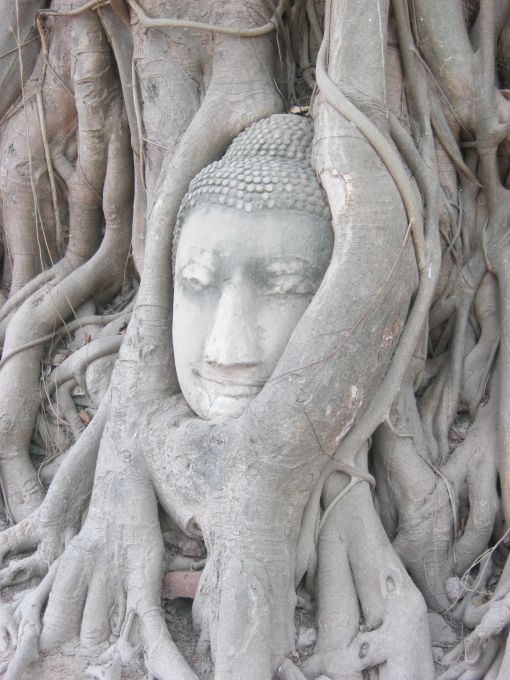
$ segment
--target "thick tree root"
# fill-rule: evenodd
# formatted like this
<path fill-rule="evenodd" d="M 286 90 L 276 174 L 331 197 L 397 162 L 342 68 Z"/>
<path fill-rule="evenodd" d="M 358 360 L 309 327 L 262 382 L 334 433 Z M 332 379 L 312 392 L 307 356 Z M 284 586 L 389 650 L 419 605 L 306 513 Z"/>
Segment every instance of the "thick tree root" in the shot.
<path fill-rule="evenodd" d="M 433 674 L 428 625 L 425 604 L 393 550 L 376 514 L 368 484 L 360 483 L 351 488 L 336 504 L 328 516 L 319 540 L 319 555 L 317 581 L 318 599 L 318 638 L 313 656 L 304 663 L 303 670 L 310 680 L 322 672 L 332 680 L 361 680 L 363 670 L 377 667 L 381 679 L 394 680 L 408 678 L 430 680 Z M 338 473 L 327 481 L 322 497 L 326 506 L 332 503 L 348 482 L 344 475 Z M 358 597 L 363 615 L 367 632 L 359 632 Z"/>
<path fill-rule="evenodd" d="M 135 618 L 135 612 L 132 610 L 127 612 L 121 629 L 119 638 L 101 657 L 101 664 L 96 666 L 89 667 L 86 672 L 86 675 L 101 680 L 120 680 L 123 665 L 131 663 L 141 650 L 141 644 L 134 644 L 132 640 L 133 634 L 133 625 Z"/>
<path fill-rule="evenodd" d="M 0 653 L 5 654 L 8 650 L 16 647 L 18 638 L 18 626 L 16 621 L 10 610 L 8 608 L 3 602 L 0 602 Z M 1 669 L 0 672 L 4 672 Z"/>
<path fill-rule="evenodd" d="M 464 440 L 453 453 L 445 466 L 437 468 L 430 460 L 412 386 L 413 379 L 408 377 L 386 423 L 379 428 L 374 437 L 374 452 L 378 499 L 385 528 L 396 550 L 426 599 L 429 607 L 440 611 L 448 608 L 445 586 L 447 579 L 454 575 L 461 576 L 487 547 L 490 540 L 499 506 L 497 487 L 497 450 L 494 436 L 498 403 L 497 387 L 493 386 L 489 402 L 480 408 Z"/>
<path fill-rule="evenodd" d="M 177 677 L 189 680 L 197 680 L 169 636 L 160 603 L 164 553 L 155 494 L 134 460 L 127 466 L 112 437 L 107 432 L 102 436 L 103 447 L 109 442 L 109 455 L 103 455 L 100 467 L 96 472 L 96 488 L 102 487 L 104 491 L 94 491 L 93 497 L 103 500 L 91 508 L 80 534 L 70 541 L 55 566 L 55 562 L 64 548 L 62 537 L 66 527 L 80 520 L 85 498 L 80 499 L 80 491 L 89 494 L 95 462 L 94 449 L 102 433 L 101 423 L 108 412 L 108 396 L 103 401 L 96 416 L 64 461 L 43 504 L 33 516 L 6 532 L 0 537 L 3 553 L 36 547 L 35 558 L 44 560 L 56 574 L 44 615 L 41 636 L 41 649 L 54 649 L 79 634 L 83 647 L 93 647 L 110 639 L 111 634 L 121 636 L 111 651 L 110 666 L 96 673 L 118 674 L 118 666 L 112 651 L 120 654 L 120 660 L 125 662 L 130 653 L 137 652 L 131 631 L 135 620 L 146 655 L 150 677 L 166 680 Z M 112 512 L 110 501 L 116 497 L 118 510 Z M 122 482 L 117 478 L 119 471 L 124 478 Z M 12 573 L 6 572 L 5 583 Z"/>
<path fill-rule="evenodd" d="M 499 340 L 498 313 L 482 314 L 495 293 L 493 274 L 486 276 L 471 308 L 478 282 L 494 261 L 503 300 L 503 382 L 499 404 L 501 441 L 507 449 L 510 324 L 508 263 L 506 239 L 509 202 L 497 177 L 496 147 L 508 132 L 508 107 L 494 83 L 494 55 L 490 43 L 505 19 L 496 17 L 509 3 L 482 2 L 470 37 L 465 29 L 461 2 L 393 0 L 393 11 L 407 82 L 406 111 L 413 136 L 391 131 L 423 194 L 426 219 L 406 167 L 388 140 L 384 58 L 389 1 L 362 3 L 370 18 L 332 2 L 317 71 L 324 99 L 318 106 L 316 167 L 328 192 L 336 231 L 335 256 L 323 288 L 297 329 L 283 359 L 285 386 L 272 379 L 247 418 L 229 428 L 197 422 L 182 408 L 184 444 L 169 464 L 169 418 L 175 386 L 170 338 L 171 275 L 169 271 L 171 228 L 189 181 L 243 126 L 281 106 L 273 84 L 271 38 L 262 38 L 260 52 L 238 36 L 248 26 L 242 10 L 220 30 L 211 52 L 190 64 L 195 38 L 173 40 L 169 29 L 185 25 L 157 14 L 171 2 L 131 2 L 135 51 L 131 81 L 123 83 L 125 92 L 135 91 L 137 161 L 149 218 L 145 275 L 113 384 L 117 404 L 104 438 L 89 515 L 82 526 L 106 411 L 100 411 L 64 461 L 40 510 L 0 537 L 2 559 L 33 551 L 0 570 L 0 587 L 48 573 L 26 605 L 16 672 L 34 659 L 45 590 L 55 574 L 42 629 L 43 646 L 51 649 L 77 634 L 89 646 L 123 630 L 104 667 L 89 670 L 93 677 L 118 680 L 124 660 L 138 650 L 130 635 L 135 621 L 139 627 L 151 677 L 195 679 L 168 635 L 159 602 L 163 555 L 156 498 L 190 534 L 203 525 L 210 555 L 196 606 L 204 644 L 211 645 L 220 679 L 266 680 L 273 669 L 284 680 L 302 680 L 303 672 L 283 657 L 292 645 L 293 557 L 301 509 L 327 455 L 331 457 L 344 436 L 347 447 L 359 448 L 379 422 L 375 468 L 383 526 L 394 542 L 393 549 L 378 519 L 366 481 L 335 471 L 324 488 L 325 513 L 318 528 L 318 642 L 303 670 L 308 678 L 324 672 L 330 680 L 359 680 L 368 674 L 389 680 L 430 680 L 433 673 L 424 602 L 403 568 L 405 564 L 431 606 L 445 609 L 449 575 L 462 573 L 490 542 L 498 510 L 497 463 L 507 516 L 510 512 L 509 456 L 497 456 L 493 398 L 478 410 Z M 54 280 L 43 294 L 36 274 L 59 244 L 46 178 L 39 210 L 49 226 L 45 253 L 36 252 L 31 210 L 37 202 L 25 167 L 18 206 L 7 200 L 6 234 L 15 254 L 13 271 L 3 268 L 14 294 L 5 307 L 8 362 L 1 364 L 0 385 L 7 507 L 17 477 L 31 472 L 17 469 L 14 460 L 26 455 L 38 400 L 34 396 L 42 355 L 36 351 L 14 356 L 20 344 L 36 342 L 85 300 L 119 286 L 124 255 L 116 277 L 92 276 L 92 260 Z M 105 152 L 113 136 L 96 134 L 103 127 L 87 105 L 107 52 L 89 47 L 74 77 L 81 147 L 76 171 L 64 154 L 56 154 L 55 167 L 67 184 L 73 231 L 71 252 L 79 241 L 92 248 L 102 206 L 108 230 L 121 203 L 105 200 L 121 187 L 131 154 L 123 156 L 103 194 Z M 453 664 L 444 677 L 468 680 L 510 677 L 510 657 L 503 640 L 510 624 L 510 604 L 503 578 L 494 600 L 477 610 L 466 596 L 452 614 L 475 627 L 465 645 L 442 659 Z M 430 340 L 431 363 L 418 377 L 428 389 L 418 405 L 416 375 L 401 379 L 423 333 L 439 268 L 438 213 L 445 242 L 445 293 Z M 461 151 L 441 109 L 430 105 L 420 48 L 472 141 Z M 53 373 L 50 389 L 61 389 L 75 435 L 81 429 L 67 391 L 72 380 L 86 386 L 89 373 L 79 351 Z M 445 149 L 464 178 L 462 200 L 438 188 L 431 121 Z M 420 271 L 420 288 L 392 364 L 371 408 L 367 404 L 385 372 L 405 318 L 415 273 L 408 251 L 401 197 L 406 207 Z M 467 437 L 451 456 L 449 436 L 461 402 L 476 417 Z M 373 337 L 381 316 L 364 325 L 376 299 L 387 316 L 382 345 L 365 343 L 357 332 Z M 372 141 L 400 189 L 369 174 L 378 162 L 358 129 Z M 10 504 L 17 519 L 40 501 L 41 491 L 26 483 L 25 497 Z M 217 451 L 225 473 L 208 486 L 215 467 L 194 457 L 196 441 L 201 451 Z M 71 12 L 92 34 L 99 28 L 89 2 Z M 370 121 L 337 91 L 335 80 L 354 98 L 361 93 Z M 360 374 L 359 359 L 341 338 L 345 333 L 358 355 L 375 356 L 377 365 Z M 36 175 L 52 164 L 34 141 Z M 9 127 L 16 132 L 16 153 L 25 148 L 20 114 Z M 326 295 L 333 290 L 344 292 L 342 319 Z M 121 344 L 99 339 L 87 349 L 99 355 Z M 249 2 L 257 17 L 247 35 L 261 32 L 263 7 Z M 22 376 L 22 404 L 16 411 L 11 385 Z M 322 39 L 312 2 L 305 3 L 314 35 Z M 415 46 L 408 9 L 414 10 L 421 47 Z M 275 412 L 291 403 L 294 409 L 271 428 Z M 402 245 L 389 275 L 385 270 L 399 238 Z M 358 282 L 361 262 L 368 278 L 352 295 L 352 281 Z M 378 50 L 352 51 L 360 37 Z M 171 116 L 161 116 L 161 104 L 177 101 Z M 300 3 L 288 3 L 289 18 L 299 17 Z M 126 21 L 126 4 L 112 1 L 113 8 Z M 7 316 L 29 291 L 33 293 L 15 315 Z M 207 34 L 200 33 L 200 55 L 208 52 Z M 306 459 L 293 449 L 292 436 L 306 449 Z M 278 515 L 282 497 L 289 500 L 288 515 Z M 104 402 L 104 384 L 96 390 L 97 404 Z M 371 207 L 369 193 L 386 201 Z M 388 417 L 390 402 L 400 390 L 399 400 Z M 160 401 L 167 421 L 156 420 Z M 24 433 L 16 420 L 28 414 Z M 29 122 L 35 120 L 36 107 L 28 106 Z M 461 277 L 447 276 L 453 262 Z M 36 319 L 35 340 L 26 328 Z M 74 454 L 86 447 L 81 465 Z M 358 127 L 345 123 L 334 107 Z M 66 537 L 81 531 L 65 548 Z M 7 644 L 13 635 L 5 622 Z M 317 346 L 309 346 L 312 328 Z M 481 572 L 474 587 L 484 586 Z"/>
<path fill-rule="evenodd" d="M 65 144 L 70 128 L 78 127 L 76 167 L 68 161 L 59 160 L 68 191 L 70 231 L 65 256 L 49 273 L 52 284 L 33 293 L 15 313 L 7 327 L 4 352 L 8 355 L 20 347 L 52 332 L 74 313 L 76 309 L 93 296 L 106 301 L 122 286 L 128 256 L 131 225 L 132 172 L 127 121 L 108 43 L 97 16 L 89 11 L 81 15 L 72 24 L 56 24 L 53 48 L 61 58 L 58 63 L 63 75 L 56 85 L 50 77 L 46 82 L 47 95 L 45 105 L 53 107 L 54 138 L 50 135 L 55 151 Z M 38 408 L 37 397 L 43 348 L 34 346 L 3 364 L 0 374 L 1 413 L 0 476 L 5 502 L 15 520 L 23 519 L 41 503 L 43 491 L 28 456 L 28 448 Z M 11 183 L 16 181 L 16 168 L 28 167 L 23 178 L 28 194 L 32 192 L 34 164 L 24 137 L 26 120 L 22 111 L 9 121 L 13 137 L 19 141 L 11 153 L 5 155 L 2 188 L 7 198 L 12 192 Z M 33 205 L 37 198 L 35 194 L 25 201 L 20 200 L 11 207 L 4 205 L 9 233 L 19 241 L 19 232 L 33 230 Z M 72 82 L 75 97 L 70 100 L 68 91 L 61 108 L 55 112 L 54 89 Z M 62 52 L 71 30 L 72 59 Z M 96 253 L 103 215 L 106 226 L 105 235 Z M 21 288 L 27 276 L 24 269 L 14 283 Z M 41 54 L 40 59 L 43 74 L 46 63 Z M 32 263 L 30 278 L 37 274 Z M 46 161 L 40 159 L 42 171 Z"/>
<path fill-rule="evenodd" d="M 13 657 L 10 661 L 5 676 L 5 680 L 23 680 L 26 669 L 39 658 L 39 640 L 41 629 L 41 613 L 53 584 L 58 564 L 58 558 L 51 566 L 46 575 L 37 587 L 27 594 L 17 607 L 15 615 L 19 623 L 18 635 L 16 649 Z"/>
<path fill-rule="evenodd" d="M 90 495 L 99 445 L 109 408 L 109 398 L 105 397 L 93 420 L 65 457 L 45 499 L 37 511 L 24 520 L 4 531 L 0 535 L 0 564 L 4 564 L 7 558 L 33 551 L 31 555 L 12 562 L 0 571 L 0 580 L 3 586 L 9 585 L 14 578 L 17 582 L 27 581 L 35 575 L 45 574 L 54 562 L 63 552 L 66 541 L 77 532 Z"/>

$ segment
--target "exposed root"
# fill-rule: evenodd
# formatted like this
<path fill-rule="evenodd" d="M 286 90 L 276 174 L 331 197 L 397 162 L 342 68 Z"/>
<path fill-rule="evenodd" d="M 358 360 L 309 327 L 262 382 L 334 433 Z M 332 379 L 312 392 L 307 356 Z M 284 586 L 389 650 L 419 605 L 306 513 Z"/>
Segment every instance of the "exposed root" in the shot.
<path fill-rule="evenodd" d="M 500 509 L 498 473 L 505 516 L 510 517 L 509 395 L 510 391 L 509 160 L 510 107 L 494 76 L 495 43 L 510 3 L 486 1 L 464 21 L 461 2 L 393 0 L 391 22 L 400 50 L 402 108 L 388 122 L 385 61 L 389 2 L 361 2 L 358 15 L 331 1 L 324 32 L 316 14 L 321 2 L 279 2 L 273 17 L 265 6 L 229 17 L 230 3 L 219 3 L 219 21 L 208 23 L 155 16 L 172 3 L 128 0 L 132 25 L 124 2 L 111 2 L 125 28 L 124 40 L 113 39 L 117 68 L 93 8 L 108 16 L 102 0 L 62 9 L 63 0 L 55 0 L 46 13 L 50 52 L 42 35 L 44 58 L 2 128 L 5 287 L 12 293 L 0 312 L 0 334 L 5 331 L 5 353 L 0 365 L 0 479 L 8 514 L 18 520 L 40 503 L 43 494 L 27 454 L 38 407 L 42 344 L 91 321 L 88 316 L 65 325 L 85 302 L 110 300 L 125 279 L 129 244 L 132 157 L 116 73 L 130 102 L 133 147 L 138 157 L 136 239 L 145 240 L 145 208 L 148 216 L 146 267 L 125 342 L 118 326 L 67 357 L 44 381 L 47 397 L 57 391 L 56 414 L 77 440 L 59 468 L 45 500 L 35 513 L 0 535 L 0 588 L 44 575 L 41 585 L 19 606 L 21 637 L 6 677 L 17 680 L 37 656 L 39 633 L 47 650 L 78 634 L 86 647 L 121 634 L 101 665 L 88 670 L 92 678 L 119 680 L 123 664 L 144 648 L 150 678 L 197 680 L 169 636 L 160 606 L 163 549 L 156 498 L 180 528 L 197 538 L 203 530 L 209 553 L 195 607 L 203 648 L 210 646 L 221 680 L 266 680 L 272 671 L 285 680 L 303 680 L 303 671 L 285 657 L 292 647 L 294 554 L 298 582 L 307 569 L 307 586 L 315 579 L 319 640 L 303 668 L 306 678 L 337 680 L 433 678 L 433 664 L 423 594 L 428 604 L 473 629 L 458 648 L 443 657 L 445 680 L 503 680 L 510 675 L 510 597 L 505 573 L 492 600 L 477 606 L 472 590 L 485 592 L 491 564 L 483 559 L 475 578 L 459 578 L 491 544 Z M 290 96 L 295 95 L 293 49 L 312 84 L 311 38 L 322 45 L 317 64 L 316 169 L 331 202 L 336 252 L 325 283 L 300 322 L 282 359 L 283 373 L 270 379 L 252 410 L 234 424 L 198 422 L 178 395 L 171 346 L 171 231 L 183 196 L 192 177 L 249 123 L 282 107 L 274 82 L 272 35 L 280 20 Z M 373 448 L 378 518 L 366 471 L 357 475 L 353 458 L 378 427 Z M 100 409 L 84 429 L 69 392 L 78 383 Z M 0 610 L 0 645 L 12 646 L 16 632 Z M 405 229 L 414 237 L 419 286 L 408 315 L 416 271 Z M 103 437 L 110 400 L 106 387 L 120 347 L 112 385 L 115 406 Z M 303 519 L 302 541 L 297 542 L 299 520 L 313 484 L 319 479 Z M 87 510 L 101 437 L 101 454 L 88 515 Z M 373 339 L 383 314 L 388 314 L 381 341 Z M 292 34 L 308 16 L 302 44 Z M 103 214 L 107 231 L 96 255 Z M 52 267 L 64 239 L 67 254 Z M 357 30 L 368 39 L 359 51 Z M 325 511 L 317 521 L 320 493 Z M 448 155 L 452 166 L 439 167 Z"/>
<path fill-rule="evenodd" d="M 276 680 L 306 680 L 306 676 L 288 659 L 285 659 L 282 663 L 278 668 L 275 675 Z"/>
<path fill-rule="evenodd" d="M 117 335 L 99 337 L 92 341 L 73 353 L 70 357 L 62 362 L 51 374 L 45 385 L 45 392 L 48 397 L 52 395 L 56 388 L 73 379 L 79 384 L 85 386 L 84 376 L 88 366 L 97 360 L 103 357 L 117 354 L 125 337 Z"/>
<path fill-rule="evenodd" d="M 141 644 L 133 644 L 131 639 L 133 636 L 133 626 L 135 618 L 135 610 L 130 610 L 126 615 L 121 630 L 119 638 L 101 657 L 102 665 L 90 667 L 86 670 L 86 675 L 102 680 L 120 680 L 122 665 L 131 663 L 141 650 Z"/>
<path fill-rule="evenodd" d="M 5 676 L 5 680 L 22 680 L 28 667 L 39 659 L 39 640 L 41 629 L 41 613 L 47 599 L 54 580 L 58 564 L 58 559 L 52 565 L 39 585 L 25 596 L 16 609 L 15 615 L 19 623 L 17 644 L 15 653 L 9 663 Z"/>
<path fill-rule="evenodd" d="M 91 490 L 99 444 L 108 412 L 109 399 L 105 398 L 94 419 L 65 457 L 44 501 L 37 511 L 24 520 L 0 534 L 0 565 L 8 558 L 34 550 L 33 555 L 14 562 L 6 568 L 4 585 L 8 585 L 9 578 L 14 578 L 19 582 L 29 579 L 33 573 L 44 574 L 63 551 L 66 540 L 78 530 Z"/>
<path fill-rule="evenodd" d="M 248 38 L 261 36 L 270 33 L 276 29 L 278 25 L 278 18 L 280 17 L 284 7 L 284 3 L 280 2 L 273 17 L 265 24 L 256 28 L 234 27 L 210 24 L 176 19 L 158 18 L 151 18 L 147 16 L 136 0 L 126 0 L 144 28 L 186 28 L 239 37 L 244 37 Z"/>
<path fill-rule="evenodd" d="M 304 663 L 303 668 L 308 678 L 315 678 L 318 673 L 323 673 L 333 680 L 360 680 L 363 670 L 378 667 L 379 677 L 395 680 L 405 668 L 410 677 L 428 680 L 432 677 L 432 665 L 428 627 L 424 603 L 393 551 L 375 513 L 371 496 L 366 484 L 349 487 L 343 474 L 328 479 L 323 492 L 325 502 L 329 503 L 343 489 L 350 489 L 332 510 L 326 521 L 320 541 L 317 584 L 318 592 L 318 637 L 313 656 Z M 367 632 L 359 632 L 358 597 L 364 619 Z M 409 646 L 413 646 L 413 658 L 407 655 Z M 406 636 L 412 636 L 413 644 L 405 642 Z"/>
<path fill-rule="evenodd" d="M 507 664 L 507 654 L 503 651 L 505 647 L 508 627 L 510 623 L 510 597 L 508 583 L 509 563 L 507 562 L 492 599 L 487 603 L 478 607 L 481 611 L 477 615 L 467 614 L 471 624 L 476 624 L 473 631 L 468 635 L 451 651 L 443 657 L 441 664 L 446 665 L 451 664 L 447 671 L 441 676 L 441 680 L 452 680 L 465 679 L 482 680 L 489 671 L 499 680 L 505 680 L 505 675 L 503 669 Z"/>
<path fill-rule="evenodd" d="M 90 324 L 105 325 L 118 318 L 122 318 L 127 322 L 130 316 L 130 311 L 123 311 L 116 314 L 106 315 L 96 315 L 88 317 L 79 318 L 64 325 L 64 327 L 54 332 L 31 341 L 14 349 L 3 357 L 0 362 L 0 369 L 12 358 L 21 352 L 46 344 L 56 337 L 67 335 L 72 333 L 76 330 Z"/>
<path fill-rule="evenodd" d="M 487 672 L 491 669 L 497 657 L 500 650 L 501 642 L 499 639 L 491 639 L 481 653 L 475 657 L 461 662 L 454 663 L 445 673 L 440 676 L 440 680 L 485 680 Z M 447 664 L 451 658 L 449 654 L 442 659 L 442 664 Z"/>
<path fill-rule="evenodd" d="M 1 377 L 4 418 L 2 426 L 2 441 L 3 473 L 12 513 L 19 520 L 40 503 L 41 493 L 36 493 L 37 483 L 28 466 L 27 449 L 38 407 L 33 398 L 38 390 L 39 362 L 42 354 L 40 349 L 32 348 L 30 356 L 20 354 L 14 357 L 4 366 Z M 120 285 L 124 259 L 127 255 L 127 248 L 118 229 L 114 228 L 111 234 L 111 239 L 107 237 L 95 257 L 60 283 L 48 295 L 29 300 L 19 311 L 9 328 L 6 343 L 7 352 L 23 343 L 34 333 L 39 336 L 51 329 L 54 316 L 65 318 L 102 283 L 113 291 Z M 9 395 L 13 386 L 18 395 L 12 401 Z M 118 266 L 114 267 L 111 258 L 114 252 Z M 5 459 L 9 459 L 9 466 L 5 465 Z M 17 376 L 13 385 L 12 375 Z M 29 492 L 33 487 L 34 493 Z M 14 481 L 16 474 L 18 481 Z"/>
<path fill-rule="evenodd" d="M 89 667 L 85 673 L 87 677 L 95 678 L 95 680 L 121 680 L 122 664 L 120 654 L 117 652 L 113 654 L 111 659 L 103 665 Z"/>
<path fill-rule="evenodd" d="M 18 626 L 14 617 L 3 601 L 0 605 L 0 653 L 4 654 L 9 650 L 16 647 L 18 638 Z"/>
<path fill-rule="evenodd" d="M 36 554 L 17 560 L 12 560 L 7 567 L 0 570 L 0 589 L 12 585 L 29 581 L 35 577 L 41 576 L 45 574 L 48 566 L 42 559 L 40 555 Z"/>
<path fill-rule="evenodd" d="M 188 680 L 197 680 L 170 638 L 160 604 L 160 597 L 163 561 L 163 548 L 154 493 L 140 474 L 137 463 L 132 464 L 120 486 L 111 470 L 122 470 L 123 462 L 114 455 L 101 462 L 96 479 L 107 493 L 94 492 L 95 501 L 79 535 L 69 544 L 61 558 L 45 614 L 41 642 L 44 649 L 52 649 L 79 634 L 84 646 L 93 646 L 108 639 L 112 628 L 111 612 L 115 610 L 127 611 L 127 619 L 121 639 L 115 648 L 122 658 L 128 646 L 133 616 L 138 619 L 142 643 L 147 656 L 149 676 L 168 680 L 176 676 Z M 122 546 L 123 556 L 112 561 L 111 551 Z M 113 513 L 110 502 L 114 496 L 117 500 Z M 109 670 L 116 672 L 117 666 L 115 661 Z M 112 481 L 115 485 L 115 494 L 111 489 Z"/>

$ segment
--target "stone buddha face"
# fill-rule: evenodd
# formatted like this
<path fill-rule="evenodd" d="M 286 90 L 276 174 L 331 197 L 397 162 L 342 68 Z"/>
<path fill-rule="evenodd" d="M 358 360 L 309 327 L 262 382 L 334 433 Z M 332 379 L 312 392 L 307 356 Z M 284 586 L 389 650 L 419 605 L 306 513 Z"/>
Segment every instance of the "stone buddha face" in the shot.
<path fill-rule="evenodd" d="M 192 210 L 183 224 L 176 251 L 173 332 L 174 351 L 177 373 L 183 395 L 196 414 L 205 419 L 238 417 L 261 389 L 272 373 L 289 340 L 292 331 L 318 288 L 330 260 L 333 244 L 333 232 L 329 222 L 315 215 L 292 209 L 264 209 L 249 213 L 229 207 L 214 205 L 201 205 Z"/>

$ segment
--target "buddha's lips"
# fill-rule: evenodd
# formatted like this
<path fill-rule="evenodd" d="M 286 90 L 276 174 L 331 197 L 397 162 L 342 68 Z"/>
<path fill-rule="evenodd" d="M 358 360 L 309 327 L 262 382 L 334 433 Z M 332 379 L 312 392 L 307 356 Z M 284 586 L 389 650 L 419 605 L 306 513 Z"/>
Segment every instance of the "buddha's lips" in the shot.
<path fill-rule="evenodd" d="M 267 379 L 254 380 L 247 377 L 244 379 L 219 372 L 217 373 L 213 371 L 194 368 L 193 373 L 206 383 L 211 383 L 215 393 L 227 397 L 238 398 L 255 396 L 262 388 Z"/>

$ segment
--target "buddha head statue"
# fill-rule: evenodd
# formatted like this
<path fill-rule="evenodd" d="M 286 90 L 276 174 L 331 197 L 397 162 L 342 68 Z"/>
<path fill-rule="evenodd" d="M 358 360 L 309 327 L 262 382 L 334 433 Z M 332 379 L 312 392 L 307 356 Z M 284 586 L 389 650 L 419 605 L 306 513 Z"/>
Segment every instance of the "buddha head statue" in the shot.
<path fill-rule="evenodd" d="M 197 415 L 205 419 L 238 417 L 271 376 L 295 326 L 318 288 L 330 260 L 333 244 L 333 235 L 329 206 L 310 164 L 313 125 L 310 119 L 286 114 L 274 115 L 251 126 L 235 139 L 221 160 L 210 164 L 195 177 L 181 206 L 174 235 L 173 257 L 175 288 L 174 293 L 173 338 L 177 374 L 183 395 Z"/>

